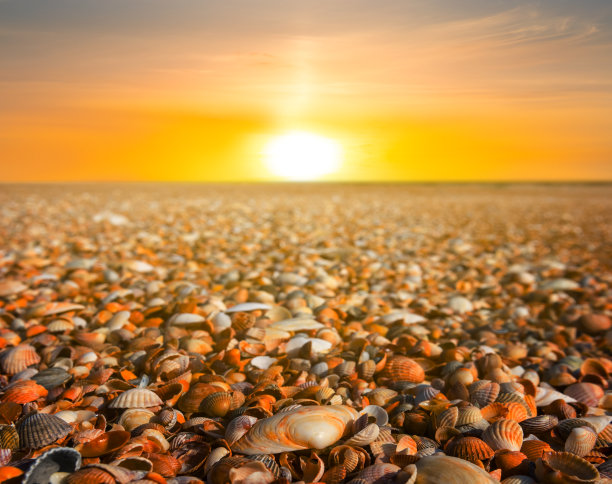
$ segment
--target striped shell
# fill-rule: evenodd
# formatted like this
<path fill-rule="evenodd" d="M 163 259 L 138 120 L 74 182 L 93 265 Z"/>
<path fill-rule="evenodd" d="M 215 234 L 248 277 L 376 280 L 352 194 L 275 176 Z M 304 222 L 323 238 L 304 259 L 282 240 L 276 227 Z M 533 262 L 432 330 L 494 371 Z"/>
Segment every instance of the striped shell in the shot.
<path fill-rule="evenodd" d="M 365 446 L 376 440 L 379 437 L 380 429 L 378 425 L 374 423 L 368 425 L 363 429 L 358 432 L 349 439 L 345 441 L 345 445 L 361 447 Z"/>
<path fill-rule="evenodd" d="M 519 424 L 512 420 L 500 420 L 495 422 L 485 430 L 482 435 L 482 439 L 495 450 L 508 449 L 508 450 L 519 451 L 523 441 L 523 431 Z"/>
<path fill-rule="evenodd" d="M 273 454 L 287 451 L 309 449 L 322 449 L 338 441 L 345 433 L 349 425 L 357 416 L 357 412 L 349 407 L 341 405 L 334 406 L 318 406 L 302 407 L 286 412 L 279 413 L 273 416 L 257 421 L 246 434 L 232 447 L 235 452 L 249 455 L 262 453 Z"/>
<path fill-rule="evenodd" d="M 38 449 L 62 439 L 72 432 L 72 427 L 62 419 L 54 415 L 39 413 L 35 413 L 26 417 L 17 424 L 17 430 L 19 435 L 20 447 L 24 449 Z"/>
<path fill-rule="evenodd" d="M 598 470 L 591 464 L 582 458 L 567 452 L 551 452 L 541 457 L 536 463 L 536 469 L 535 473 L 538 480 L 544 483 L 585 484 L 594 484 L 598 481 L 600 476 Z"/>
<path fill-rule="evenodd" d="M 131 431 L 138 427 L 151 421 L 151 420 L 155 415 L 154 413 L 148 410 L 144 409 L 135 408 L 133 409 L 128 409 L 123 412 L 118 420 L 118 424 L 125 428 L 126 431 Z"/>
<path fill-rule="evenodd" d="M 21 344 L 4 351 L 0 355 L 0 366 L 3 372 L 8 375 L 14 375 L 24 370 L 30 366 L 38 364 L 40 361 L 40 357 L 37 353 L 35 348 L 26 344 Z"/>
<path fill-rule="evenodd" d="M 565 451 L 582 457 L 588 454 L 592 450 L 596 443 L 597 439 L 597 435 L 594 430 L 588 427 L 577 427 L 572 429 L 565 442 L 564 447 Z"/>
<path fill-rule="evenodd" d="M 480 409 L 472 405 L 467 405 L 469 406 L 460 407 L 458 411 L 458 415 L 457 420 L 455 425 L 456 427 L 472 424 L 484 419 Z"/>
<path fill-rule="evenodd" d="M 530 461 L 534 462 L 538 459 L 544 454 L 548 452 L 553 451 L 549 444 L 540 440 L 534 439 L 532 440 L 524 440 L 520 450 L 524 454 L 525 454 Z"/>
<path fill-rule="evenodd" d="M 124 409 L 139 408 L 145 408 L 162 406 L 163 402 L 157 394 L 150 390 L 143 388 L 133 388 L 122 393 L 110 402 L 108 406 L 110 408 Z"/>
<path fill-rule="evenodd" d="M 500 385 L 495 382 L 489 382 L 481 386 L 470 394 L 470 401 L 475 405 L 481 408 L 485 407 L 490 404 L 494 402 L 497 398 L 500 392 Z"/>
<path fill-rule="evenodd" d="M 0 448 L 4 449 L 17 450 L 19 447 L 19 436 L 17 431 L 15 427 L 11 425 L 5 425 L 0 427 Z"/>
<path fill-rule="evenodd" d="M 61 447 L 49 450 L 37 458 L 29 468 L 24 477 L 23 484 L 30 484 L 51 482 L 51 474 L 58 472 L 72 473 L 76 471 L 80 468 L 82 460 L 79 452 L 71 448 Z"/>
<path fill-rule="evenodd" d="M 249 429 L 254 425 L 258 418 L 252 416 L 242 415 L 231 420 L 228 424 L 225 431 L 225 438 L 229 445 L 232 445 L 248 432 Z"/>
<path fill-rule="evenodd" d="M 232 405 L 232 395 L 227 392 L 216 392 L 206 396 L 200 405 L 200 410 L 210 417 L 224 417 L 230 409 Z"/>
<path fill-rule="evenodd" d="M 8 386 L 4 393 L 0 401 L 9 401 L 20 404 L 32 402 L 48 395 L 48 391 L 42 386 L 31 380 L 20 380 Z"/>
<path fill-rule="evenodd" d="M 519 422 L 523 430 L 525 435 L 534 434 L 540 434 L 545 433 L 553 428 L 557 425 L 559 421 L 557 417 L 552 415 L 539 415 L 541 416 L 532 417 Z"/>
<path fill-rule="evenodd" d="M 593 383 L 581 382 L 568 386 L 563 393 L 591 407 L 597 407 L 600 400 L 604 395 L 604 391 L 600 386 Z"/>
<path fill-rule="evenodd" d="M 415 361 L 407 357 L 397 355 L 388 359 L 382 375 L 394 381 L 405 381 L 415 383 L 420 383 L 424 381 L 425 377 L 425 373 L 422 367 Z"/>
<path fill-rule="evenodd" d="M 495 453 L 495 463 L 502 473 L 502 477 L 506 477 L 515 474 L 528 474 L 530 470 L 529 467 L 529 462 L 526 456 L 522 453 L 517 451 L 502 450 Z"/>
<path fill-rule="evenodd" d="M 455 457 L 470 461 L 491 459 L 493 457 L 494 453 L 493 449 L 482 440 L 476 437 L 466 436 L 468 437 L 456 437 L 450 440 L 446 445 L 444 449 L 446 454 Z"/>

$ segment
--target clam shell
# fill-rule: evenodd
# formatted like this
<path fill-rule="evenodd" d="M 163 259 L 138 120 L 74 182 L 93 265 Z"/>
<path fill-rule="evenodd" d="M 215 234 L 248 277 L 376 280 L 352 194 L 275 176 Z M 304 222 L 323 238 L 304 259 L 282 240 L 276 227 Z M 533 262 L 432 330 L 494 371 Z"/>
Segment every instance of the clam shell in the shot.
<path fill-rule="evenodd" d="M 543 387 L 537 387 L 535 400 L 537 407 L 544 407 L 551 404 L 555 401 L 560 399 L 565 401 L 569 403 L 577 401 L 568 395 L 566 395 L 555 390 Z"/>
<path fill-rule="evenodd" d="M 503 479 L 500 484 L 537 484 L 537 483 L 532 477 L 525 475 L 516 475 Z"/>
<path fill-rule="evenodd" d="M 524 440 L 520 450 L 530 461 L 534 462 L 538 459 L 544 454 L 548 452 L 553 451 L 549 444 L 540 440 L 534 439 L 532 440 Z"/>
<path fill-rule="evenodd" d="M 415 484 L 437 484 L 441 483 L 450 484 L 494 484 L 498 482 L 490 476 L 487 472 L 473 464 L 465 460 L 449 456 L 437 455 L 420 458 L 416 463 L 417 473 Z"/>
<path fill-rule="evenodd" d="M 126 409 L 121 415 L 117 423 L 128 431 L 131 431 L 138 427 L 151 421 L 151 420 L 155 415 L 154 413 L 148 410 L 144 409 Z"/>
<path fill-rule="evenodd" d="M 458 419 L 459 411 L 457 407 L 453 406 L 444 411 L 440 415 L 437 419 L 437 427 L 454 427 L 456 424 Z"/>
<path fill-rule="evenodd" d="M 39 413 L 35 413 L 27 416 L 17 424 L 17 430 L 19 435 L 20 447 L 24 449 L 38 449 L 55 442 L 65 437 L 73 431 L 72 427 L 62 419 L 54 415 Z"/>
<path fill-rule="evenodd" d="M 457 420 L 455 426 L 457 427 L 466 425 L 473 424 L 482 420 L 483 418 L 481 411 L 478 407 L 471 405 L 467 405 L 469 406 L 460 407 L 458 411 L 458 415 Z"/>
<path fill-rule="evenodd" d="M 482 438 L 492 449 L 497 450 L 506 449 L 514 451 L 519 451 L 523 441 L 523 431 L 519 424 L 512 420 L 500 420 L 495 422 L 485 429 L 482 435 Z"/>
<path fill-rule="evenodd" d="M 104 433 L 98 437 L 83 444 L 79 451 L 83 457 L 90 458 L 105 455 L 121 448 L 129 441 L 131 436 L 129 432 L 118 430 Z"/>
<path fill-rule="evenodd" d="M 415 383 L 420 383 L 424 381 L 425 377 L 425 373 L 422 367 L 415 361 L 407 357 L 397 355 L 388 359 L 382 375 L 394 381 L 403 381 Z"/>
<path fill-rule="evenodd" d="M 14 375 L 24 370 L 30 366 L 38 364 L 41 359 L 37 353 L 35 348 L 27 344 L 20 344 L 12 348 L 5 350 L 0 353 L 0 367 L 3 373 L 10 375 Z"/>
<path fill-rule="evenodd" d="M 389 421 L 389 417 L 387 411 L 381 407 L 377 405 L 368 405 L 359 412 L 359 416 L 366 414 L 371 417 L 375 418 L 375 423 L 380 427 L 387 425 Z"/>
<path fill-rule="evenodd" d="M 60 447 L 49 450 L 37 458 L 24 476 L 23 484 L 36 484 L 49 482 L 51 475 L 57 472 L 62 472 L 71 473 L 77 471 L 81 465 L 81 456 L 79 452 L 73 449 L 64 447 Z"/>
<path fill-rule="evenodd" d="M 271 454 L 294 450 L 315 449 L 322 449 L 338 441 L 343 436 L 349 425 L 357 416 L 357 412 L 349 407 L 341 405 L 314 407 L 301 407 L 291 411 L 282 413 L 257 421 L 246 434 L 231 447 L 234 452 L 251 455 L 264 453 Z"/>
<path fill-rule="evenodd" d="M 163 402 L 157 394 L 150 390 L 143 388 L 133 388 L 122 393 L 111 401 L 108 405 L 109 408 L 123 409 L 140 408 L 138 409 L 153 407 L 162 406 Z"/>
<path fill-rule="evenodd" d="M 507 477 L 516 474 L 524 474 L 529 473 L 530 469 L 529 466 L 529 462 L 526 456 L 522 453 L 517 451 L 502 450 L 495 453 L 495 465 L 501 470 L 502 477 Z"/>
<path fill-rule="evenodd" d="M 9 401 L 20 404 L 32 402 L 48 395 L 48 391 L 43 387 L 30 380 L 22 380 L 11 384 L 6 388 L 1 398 L 1 401 Z"/>
<path fill-rule="evenodd" d="M 55 388 L 69 381 L 72 377 L 67 371 L 62 368 L 53 367 L 42 370 L 32 377 L 33 382 L 34 381 L 48 390 Z"/>
<path fill-rule="evenodd" d="M 570 484 L 574 483 L 587 484 L 594 484 L 598 481 L 600 476 L 598 470 L 591 464 L 582 458 L 567 452 L 552 452 L 543 455 L 536 463 L 536 468 L 535 473 L 538 480 L 544 483 L 554 484 L 559 483 Z"/>
<path fill-rule="evenodd" d="M 384 482 L 385 476 L 389 476 L 391 474 L 398 474 L 396 473 L 402 469 L 398 466 L 391 464 L 383 463 L 381 464 L 375 464 L 367 467 L 361 471 L 359 473 L 356 477 L 356 479 L 361 479 L 370 484 L 372 484 L 380 482 Z"/>
<path fill-rule="evenodd" d="M 594 430 L 589 427 L 577 427 L 572 429 L 565 442 L 564 448 L 566 452 L 569 452 L 578 456 L 582 457 L 588 454 L 592 450 L 596 443 L 597 439 L 597 435 Z"/>
<path fill-rule="evenodd" d="M 480 460 L 487 460 L 492 458 L 494 454 L 493 449 L 482 440 L 476 437 L 466 436 L 468 437 L 456 437 L 447 442 L 446 446 L 444 448 L 446 454 L 455 457 L 471 461 Z"/>

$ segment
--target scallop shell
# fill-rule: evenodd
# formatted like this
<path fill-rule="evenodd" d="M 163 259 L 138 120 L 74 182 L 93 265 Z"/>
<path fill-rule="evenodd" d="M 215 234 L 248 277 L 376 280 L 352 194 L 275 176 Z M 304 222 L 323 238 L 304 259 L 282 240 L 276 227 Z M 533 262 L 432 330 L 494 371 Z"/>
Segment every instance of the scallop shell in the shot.
<path fill-rule="evenodd" d="M 108 406 L 110 408 L 122 409 L 141 408 L 145 408 L 161 406 L 163 405 L 163 401 L 159 397 L 159 396 L 152 391 L 144 388 L 133 388 L 122 393 L 110 402 Z"/>
<path fill-rule="evenodd" d="M 481 386 L 470 394 L 470 401 L 474 404 L 481 408 L 485 407 L 490 404 L 494 402 L 497 398 L 500 392 L 500 385 L 495 382 L 490 382 Z"/>
<path fill-rule="evenodd" d="M 19 447 L 19 436 L 17 431 L 15 427 L 11 425 L 4 425 L 0 427 L 0 448 L 4 449 L 17 450 Z"/>
<path fill-rule="evenodd" d="M 501 481 L 501 484 L 537 484 L 537 483 L 534 479 L 527 475 L 516 475 L 506 478 Z"/>
<path fill-rule="evenodd" d="M 72 448 L 61 447 L 49 450 L 37 458 L 24 476 L 23 484 L 36 484 L 49 482 L 51 475 L 57 472 L 62 472 L 71 473 L 76 471 L 80 468 L 82 459 L 80 453 Z"/>
<path fill-rule="evenodd" d="M 476 423 L 484 419 L 480 409 L 472 405 L 468 405 L 460 408 L 459 407 L 457 420 L 455 426 L 457 427 Z"/>
<path fill-rule="evenodd" d="M 379 435 L 380 429 L 378 425 L 374 423 L 368 425 L 363 429 L 358 432 L 349 439 L 344 442 L 344 445 L 354 446 L 358 447 L 362 447 L 367 445 L 376 440 Z"/>
<path fill-rule="evenodd" d="M 150 460 L 153 465 L 153 471 L 165 477 L 172 477 L 176 475 L 181 469 L 181 464 L 178 459 L 170 455 L 154 454 L 149 454 L 147 458 Z"/>
<path fill-rule="evenodd" d="M 288 451 L 310 449 L 322 449 L 338 441 L 343 436 L 349 425 L 357 416 L 357 412 L 349 407 L 341 405 L 318 407 L 320 406 L 301 407 L 291 411 L 282 413 L 257 421 L 246 434 L 232 447 L 235 452 L 251 455 L 264 453 L 273 454 Z"/>
<path fill-rule="evenodd" d="M 570 484 L 574 483 L 587 484 L 594 484 L 598 481 L 600 476 L 598 470 L 591 464 L 582 458 L 567 452 L 553 452 L 543 455 L 536 463 L 536 468 L 535 472 L 537 479 L 543 483 L 558 484 L 556 483 Z"/>
<path fill-rule="evenodd" d="M 72 377 L 65 369 L 61 368 L 54 367 L 42 370 L 32 377 L 32 380 L 46 389 L 50 390 L 59 386 L 69 381 Z"/>
<path fill-rule="evenodd" d="M 495 453 L 495 464 L 501 471 L 503 477 L 507 477 L 516 474 L 525 474 L 530 472 L 529 463 L 527 456 L 518 451 L 501 450 Z"/>
<path fill-rule="evenodd" d="M 227 392 L 215 392 L 205 397 L 200 405 L 200 409 L 207 415 L 211 417 L 224 417 L 229 411 L 232 404 L 232 395 Z"/>
<path fill-rule="evenodd" d="M 357 368 L 359 378 L 367 381 L 371 380 L 374 375 L 376 371 L 376 363 L 374 360 L 370 359 L 359 364 Z"/>
<path fill-rule="evenodd" d="M 415 484 L 437 484 L 441 483 L 450 484 L 494 484 L 499 482 L 494 479 L 485 471 L 479 467 L 465 460 L 449 456 L 436 455 L 421 458 L 416 462 L 417 474 Z"/>
<path fill-rule="evenodd" d="M 577 427 L 572 429 L 565 442 L 564 447 L 565 451 L 583 457 L 591 451 L 595 445 L 597 440 L 597 435 L 594 430 L 589 427 Z"/>
<path fill-rule="evenodd" d="M 604 390 L 599 386 L 595 384 L 586 382 L 580 382 L 569 386 L 565 389 L 564 393 L 578 401 L 583 403 L 591 407 L 597 407 L 600 400 L 604 395 Z"/>
<path fill-rule="evenodd" d="M 0 355 L 0 365 L 2 372 L 8 375 L 14 375 L 24 370 L 30 366 L 38 364 L 41 359 L 37 353 L 35 348 L 26 344 L 20 344 L 4 351 Z"/>
<path fill-rule="evenodd" d="M 422 367 L 416 362 L 410 358 L 398 355 L 395 355 L 387 360 L 387 362 L 383 371 L 383 376 L 387 377 L 394 381 L 403 381 L 415 383 L 420 383 L 424 381 L 425 377 L 425 373 Z"/>
<path fill-rule="evenodd" d="M 492 458 L 494 454 L 493 449 L 482 440 L 476 437 L 466 436 L 468 437 L 456 437 L 447 442 L 446 446 L 444 448 L 446 454 L 451 456 L 456 457 L 470 461 L 481 460 L 487 460 Z"/>
<path fill-rule="evenodd" d="M 24 449 L 38 449 L 62 439 L 72 432 L 72 427 L 62 419 L 54 415 L 39 413 L 34 413 L 26 417 L 17 424 L 17 430 L 19 435 L 20 447 Z"/>
<path fill-rule="evenodd" d="M 359 473 L 356 477 L 356 479 L 361 479 L 368 483 L 374 484 L 380 482 L 385 482 L 385 476 L 392 474 L 398 474 L 396 473 L 402 469 L 398 466 L 391 464 L 383 463 L 381 464 L 375 464 L 367 467 L 361 471 Z"/>
<path fill-rule="evenodd" d="M 524 420 L 520 422 L 521 427 L 523 430 L 525 435 L 534 434 L 539 434 L 546 433 L 557 425 L 559 421 L 557 417 L 553 415 L 539 415 L 541 416 L 532 417 Z"/>
<path fill-rule="evenodd" d="M 519 451 L 523 441 L 523 431 L 519 424 L 512 420 L 499 420 L 484 430 L 481 438 L 495 450 L 508 449 L 508 450 Z"/>
<path fill-rule="evenodd" d="M 20 404 L 32 402 L 48 395 L 48 391 L 43 387 L 30 380 L 20 380 L 10 385 L 6 388 L 2 397 L 1 396 L 1 401 L 9 401 Z"/>
<path fill-rule="evenodd" d="M 459 412 L 458 407 L 454 406 L 450 407 L 441 413 L 437 420 L 438 427 L 453 427 L 456 425 L 458 418 Z"/>

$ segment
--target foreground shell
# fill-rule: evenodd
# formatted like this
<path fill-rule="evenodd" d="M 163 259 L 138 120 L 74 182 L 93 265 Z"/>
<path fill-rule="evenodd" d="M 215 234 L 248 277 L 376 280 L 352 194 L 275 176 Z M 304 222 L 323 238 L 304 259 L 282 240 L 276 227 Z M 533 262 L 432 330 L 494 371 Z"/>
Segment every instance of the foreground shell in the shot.
<path fill-rule="evenodd" d="M 441 483 L 450 484 L 462 484 L 466 483 L 475 484 L 493 484 L 498 482 L 490 476 L 487 472 L 473 464 L 465 460 L 448 456 L 436 456 L 423 457 L 416 462 L 417 474 L 415 484 L 437 484 Z"/>
<path fill-rule="evenodd" d="M 598 470 L 591 464 L 582 458 L 567 452 L 552 452 L 544 455 L 536 462 L 536 476 L 539 481 L 549 484 L 595 484 L 600 476 Z"/>
<path fill-rule="evenodd" d="M 344 434 L 348 426 L 357 416 L 357 412 L 349 407 L 341 405 L 325 406 L 301 407 L 294 410 L 280 413 L 268 418 L 257 421 L 244 437 L 231 447 L 234 452 L 250 455 L 257 454 L 273 454 L 288 451 L 310 449 L 322 449 L 337 442 Z"/>
<path fill-rule="evenodd" d="M 80 453 L 74 449 L 64 447 L 60 447 L 48 451 L 37 458 L 24 477 L 23 484 L 37 484 L 50 482 L 51 475 L 57 472 L 64 472 L 69 473 L 77 471 L 80 467 L 82 461 Z"/>
<path fill-rule="evenodd" d="M 35 348 L 26 344 L 21 344 L 3 352 L 0 358 L 0 366 L 3 372 L 8 375 L 14 375 L 26 369 L 27 367 L 38 364 L 40 361 L 40 357 L 37 353 Z"/>
<path fill-rule="evenodd" d="M 481 438 L 493 449 L 496 450 L 506 449 L 514 451 L 519 451 L 523 441 L 523 431 L 519 424 L 512 420 L 500 420 L 495 422 L 484 431 Z"/>
<path fill-rule="evenodd" d="M 157 394 L 150 390 L 143 388 L 135 388 L 123 392 L 109 403 L 109 408 L 146 408 L 159 406 L 163 405 L 163 402 Z"/>
<path fill-rule="evenodd" d="M 415 383 L 420 383 L 424 381 L 425 375 L 423 368 L 415 361 L 406 357 L 397 355 L 392 357 L 388 360 L 383 373 L 384 376 L 394 381 L 405 381 Z"/>
<path fill-rule="evenodd" d="M 62 419 L 54 415 L 39 413 L 35 413 L 24 418 L 17 426 L 17 430 L 19 435 L 20 447 L 24 449 L 38 449 L 55 442 L 65 437 L 72 432 L 72 427 Z"/>

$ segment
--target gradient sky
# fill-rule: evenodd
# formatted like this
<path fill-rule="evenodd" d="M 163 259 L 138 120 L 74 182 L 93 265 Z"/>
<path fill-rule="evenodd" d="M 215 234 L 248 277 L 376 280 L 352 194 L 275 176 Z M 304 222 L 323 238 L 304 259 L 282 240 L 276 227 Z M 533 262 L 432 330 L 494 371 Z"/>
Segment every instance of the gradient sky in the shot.
<path fill-rule="evenodd" d="M 219 181 L 274 179 L 262 161 L 263 145 L 277 134 L 296 129 L 311 131 L 339 141 L 344 149 L 343 167 L 325 180 L 612 180 L 612 2 L 608 0 L 547 0 L 532 2 L 492 0 L 351 0 L 257 0 L 0 0 L 0 181 L 118 180 Z"/>

